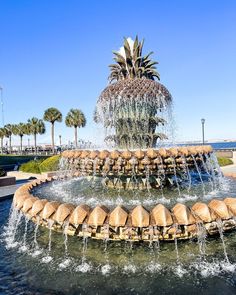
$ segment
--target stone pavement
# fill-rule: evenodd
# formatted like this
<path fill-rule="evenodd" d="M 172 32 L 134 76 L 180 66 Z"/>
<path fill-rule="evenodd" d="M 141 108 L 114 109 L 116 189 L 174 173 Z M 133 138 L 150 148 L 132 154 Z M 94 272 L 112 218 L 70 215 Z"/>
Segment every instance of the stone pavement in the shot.
<path fill-rule="evenodd" d="M 45 177 L 45 176 L 38 174 L 26 173 L 18 171 L 12 171 L 7 173 L 8 176 L 12 176 L 16 177 L 16 183 L 17 184 L 8 186 L 0 187 L 0 201 L 4 199 L 13 197 L 14 194 L 17 188 L 23 184 L 36 178 L 41 178 Z"/>
<path fill-rule="evenodd" d="M 221 167 L 221 169 L 224 175 L 225 174 L 232 173 L 236 173 L 236 164 L 231 164 L 233 165 L 229 165 L 227 166 Z"/>
<path fill-rule="evenodd" d="M 15 193 L 16 189 L 24 183 L 28 181 L 29 180 L 19 180 L 21 181 L 16 181 L 16 183 L 17 184 L 8 186 L 0 187 L 0 201 L 6 199 L 6 198 L 10 198 L 13 197 L 14 193 Z"/>
<path fill-rule="evenodd" d="M 7 176 L 12 176 L 16 177 L 16 180 L 27 180 L 35 178 L 40 179 L 45 177 L 44 175 L 32 173 L 28 173 L 19 171 L 11 171 L 7 173 Z"/>

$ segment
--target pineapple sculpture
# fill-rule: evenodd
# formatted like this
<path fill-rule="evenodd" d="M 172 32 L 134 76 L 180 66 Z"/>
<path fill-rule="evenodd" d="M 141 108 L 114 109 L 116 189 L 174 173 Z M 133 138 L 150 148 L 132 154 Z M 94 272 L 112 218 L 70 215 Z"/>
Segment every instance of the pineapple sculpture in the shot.
<path fill-rule="evenodd" d="M 154 53 L 152 52 L 144 56 L 142 55 L 144 41 L 139 41 L 137 36 L 134 41 L 130 38 L 125 38 L 123 47 L 118 51 L 114 51 L 114 59 L 115 63 L 110 65 L 109 86 L 104 89 L 99 98 L 97 104 L 94 118 L 96 123 L 102 123 L 106 131 L 106 136 L 105 141 L 109 143 L 113 143 L 113 146 L 124 149 L 147 148 L 156 146 L 158 141 L 167 139 L 166 134 L 159 132 L 159 127 L 163 126 L 167 123 L 165 119 L 160 116 L 161 112 L 171 104 L 172 99 L 170 93 L 163 85 L 156 81 L 160 79 L 159 74 L 156 69 L 157 62 L 151 60 L 150 56 Z"/>

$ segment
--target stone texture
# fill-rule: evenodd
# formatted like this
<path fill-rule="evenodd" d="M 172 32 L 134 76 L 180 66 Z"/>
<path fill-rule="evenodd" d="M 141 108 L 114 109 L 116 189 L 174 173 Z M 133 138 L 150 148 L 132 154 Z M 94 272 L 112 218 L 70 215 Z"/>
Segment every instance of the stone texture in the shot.
<path fill-rule="evenodd" d="M 70 217 L 69 222 L 70 223 L 74 225 L 78 225 L 83 223 L 85 219 L 88 215 L 91 209 L 90 208 L 90 207 L 84 204 L 82 205 L 80 205 L 75 208 Z"/>
<path fill-rule="evenodd" d="M 96 226 L 100 226 L 103 225 L 108 214 L 109 210 L 104 206 L 96 206 L 92 211 L 89 216 L 88 221 L 88 225 Z"/>
<path fill-rule="evenodd" d="M 231 215 L 224 201 L 213 199 L 208 205 L 209 208 L 215 213 L 218 218 L 224 219 L 228 219 L 232 217 L 232 213 Z"/>
<path fill-rule="evenodd" d="M 32 207 L 31 214 L 33 216 L 35 216 L 41 212 L 44 208 L 44 207 L 48 201 L 46 200 L 48 199 L 38 199 L 40 200 L 36 200 L 33 205 Z"/>
<path fill-rule="evenodd" d="M 137 227 L 148 227 L 150 223 L 150 217 L 149 213 L 143 206 L 139 205 L 133 209 L 131 213 L 131 220 L 132 226 Z"/>
<path fill-rule="evenodd" d="M 61 203 L 54 201 L 50 202 L 49 202 L 45 204 L 42 214 L 42 218 L 44 219 L 48 219 L 49 218 L 55 213 L 57 209 L 61 204 Z"/>
<path fill-rule="evenodd" d="M 71 204 L 61 204 L 58 208 L 54 216 L 53 217 L 54 220 L 59 223 L 63 223 L 68 216 L 73 212 L 74 208 L 75 207 Z"/>
<path fill-rule="evenodd" d="M 28 198 L 24 201 L 24 203 L 22 209 L 23 212 L 26 213 L 31 209 L 35 201 L 39 200 L 38 199 L 37 197 L 32 196 Z"/>
<path fill-rule="evenodd" d="M 225 201 L 224 202 L 227 206 L 231 213 L 235 216 L 236 216 L 236 199 L 234 198 L 227 198 L 223 200 Z"/>
<path fill-rule="evenodd" d="M 15 205 L 17 209 L 21 209 L 23 207 L 25 200 L 31 197 L 31 195 L 27 194 L 22 194 L 18 196 L 16 201 Z"/>
<path fill-rule="evenodd" d="M 110 213 L 109 220 L 109 225 L 114 227 L 125 226 L 128 217 L 128 213 L 126 209 L 120 206 L 118 206 Z"/>
<path fill-rule="evenodd" d="M 199 202 L 197 203 L 196 203 L 192 206 L 192 210 L 194 213 L 202 222 L 207 223 L 213 221 L 214 219 L 211 215 L 209 208 L 208 208 L 207 204 Z"/>
<path fill-rule="evenodd" d="M 177 203 L 172 209 L 172 211 L 174 215 L 176 222 L 180 225 L 187 225 L 194 224 L 196 221 L 189 208 L 183 204 Z"/>
<path fill-rule="evenodd" d="M 173 220 L 170 212 L 164 205 L 160 204 L 158 204 L 152 209 L 151 214 L 153 221 L 153 225 L 162 226 L 169 226 L 173 224 Z"/>

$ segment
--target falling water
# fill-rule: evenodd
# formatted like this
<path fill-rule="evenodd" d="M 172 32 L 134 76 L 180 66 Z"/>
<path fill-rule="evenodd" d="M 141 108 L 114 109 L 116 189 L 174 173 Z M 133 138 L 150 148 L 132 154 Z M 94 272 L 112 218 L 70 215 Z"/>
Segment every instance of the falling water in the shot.
<path fill-rule="evenodd" d="M 155 244 L 154 244 L 156 251 L 157 249 L 158 255 L 160 252 L 160 244 L 159 237 L 157 234 L 157 239 L 155 240 Z"/>
<path fill-rule="evenodd" d="M 218 178 L 217 176 L 216 178 L 216 175 L 213 165 L 211 158 L 206 154 L 205 153 L 206 160 L 206 164 L 209 168 L 207 169 L 210 170 L 212 177 L 215 188 L 217 188 Z"/>
<path fill-rule="evenodd" d="M 179 264 L 179 258 L 178 243 L 176 234 L 178 229 L 178 225 L 176 224 L 174 224 L 175 231 L 174 238 L 175 248 L 176 256 L 177 264 Z"/>
<path fill-rule="evenodd" d="M 10 210 L 9 217 L 7 225 L 8 232 L 9 231 L 13 232 L 15 228 L 19 213 L 17 209 L 16 208 L 12 202 L 12 204 Z"/>
<path fill-rule="evenodd" d="M 87 228 L 88 226 L 85 222 L 82 226 L 83 238 L 83 252 L 82 250 L 84 256 L 85 251 L 86 253 L 87 247 L 88 237 L 84 234 L 87 232 Z"/>
<path fill-rule="evenodd" d="M 125 94 L 119 95 L 110 95 L 109 99 L 99 98 L 96 108 L 96 112 L 97 122 L 102 124 L 105 128 L 106 142 L 121 147 L 137 148 L 135 147 L 144 148 L 155 144 L 156 140 L 155 136 L 164 135 L 158 131 L 161 131 L 161 125 L 167 125 L 166 123 L 172 122 L 171 117 L 172 119 L 171 103 L 165 96 L 163 93 L 160 92 L 153 96 L 154 97 L 144 96 L 141 100 L 139 96 L 132 99 L 125 97 Z M 154 120 L 152 125 L 150 125 L 150 118 L 160 119 L 162 124 Z M 150 133 L 153 133 L 154 137 L 150 136 Z M 162 117 L 165 115 L 167 120 Z M 153 124 L 156 126 L 153 130 Z"/>
<path fill-rule="evenodd" d="M 189 192 L 190 192 L 192 184 L 192 181 L 190 173 L 186 159 L 187 158 L 183 155 L 181 156 L 182 160 L 183 164 L 184 164 L 184 168 L 186 172 L 188 178 L 189 184 L 187 189 L 189 194 Z"/>
<path fill-rule="evenodd" d="M 174 238 L 175 247 L 176 257 L 177 263 L 179 263 L 179 258 L 178 245 L 176 234 Z"/>
<path fill-rule="evenodd" d="M 93 171 L 92 186 L 96 185 L 95 184 L 96 174 L 96 170 L 98 158 L 96 156 L 96 158 L 92 160 L 93 166 Z"/>
<path fill-rule="evenodd" d="M 52 232 L 52 228 L 54 221 L 50 219 L 48 221 L 49 235 L 48 248 L 48 252 L 45 257 L 42 258 L 42 262 L 44 263 L 48 263 L 52 261 L 53 259 L 54 258 L 50 256 L 51 252 L 51 242 L 52 244 L 51 238 Z"/>
<path fill-rule="evenodd" d="M 163 188 L 163 181 L 165 178 L 165 173 L 163 169 L 159 169 L 159 165 L 157 165 L 159 180 L 160 178 L 161 184 L 160 182 L 161 195 L 163 199 L 165 198 Z M 163 167 L 163 161 L 162 157 L 159 157 L 160 163 L 161 163 L 161 167 Z"/>
<path fill-rule="evenodd" d="M 153 226 L 149 226 L 149 247 L 152 248 L 153 248 L 153 243 L 154 231 L 154 227 Z"/>
<path fill-rule="evenodd" d="M 68 235 L 67 231 L 68 233 L 69 222 L 67 222 L 69 221 L 65 222 L 63 231 L 64 239 L 65 255 L 66 256 L 68 256 Z"/>
<path fill-rule="evenodd" d="M 27 235 L 28 225 L 29 219 L 26 215 L 25 218 L 25 226 L 23 238 L 23 243 L 22 250 L 26 250 L 26 241 Z"/>
<path fill-rule="evenodd" d="M 40 218 L 41 217 L 37 216 L 37 220 L 34 232 L 34 244 L 36 249 L 38 249 L 37 234 L 40 222 Z"/>
<path fill-rule="evenodd" d="M 51 238 L 52 232 L 52 228 L 54 221 L 50 219 L 48 221 L 49 232 L 49 236 L 48 249 L 49 255 L 51 252 L 51 241 L 52 243 Z"/>
<path fill-rule="evenodd" d="M 171 160 L 173 165 L 174 174 L 176 183 L 179 196 L 181 197 L 180 186 L 179 185 L 176 169 L 176 163 L 174 158 L 172 156 Z"/>
<path fill-rule="evenodd" d="M 217 225 L 219 232 L 222 243 L 223 249 L 224 254 L 226 262 L 229 264 L 230 264 L 230 261 L 229 261 L 227 252 L 225 243 L 223 233 L 223 225 L 221 219 L 217 219 Z"/>
<path fill-rule="evenodd" d="M 204 169 L 208 176 L 208 178 L 210 182 L 212 188 L 212 192 L 214 189 L 214 184 L 212 180 L 212 176 L 209 171 L 207 166 L 203 158 L 203 156 L 204 155 L 200 154 L 201 161 Z"/>
<path fill-rule="evenodd" d="M 109 228 L 109 224 L 106 224 L 104 227 L 104 251 L 108 250 L 107 249 L 109 238 L 109 233 L 110 229 Z"/>
<path fill-rule="evenodd" d="M 205 188 L 202 178 L 201 173 L 199 169 L 198 165 L 194 156 L 195 155 L 191 155 L 192 158 L 194 162 L 195 167 L 198 173 L 201 183 L 203 192 L 203 196 L 207 195 L 206 194 L 205 192 Z"/>
<path fill-rule="evenodd" d="M 5 228 L 5 230 L 4 234 L 6 237 L 7 246 L 8 248 L 12 248 L 16 246 L 19 243 L 15 242 L 15 238 L 19 224 L 23 215 L 21 211 L 19 211 L 15 208 L 13 204 L 12 205 L 10 211 L 10 213 L 7 225 Z"/>
<path fill-rule="evenodd" d="M 200 255 L 204 257 L 206 252 L 206 237 L 207 235 L 206 230 L 202 223 L 198 222 L 196 223 L 197 229 L 197 236 L 199 248 Z"/>
<path fill-rule="evenodd" d="M 151 198 L 152 195 L 150 189 L 151 185 L 150 184 L 150 170 L 148 165 L 145 165 L 145 171 L 146 183 L 148 194 Z"/>
<path fill-rule="evenodd" d="M 217 159 L 215 153 L 211 153 L 210 158 L 211 162 L 212 162 L 214 167 L 213 169 L 215 168 L 217 172 L 217 176 L 219 177 L 217 177 L 220 187 L 224 184 L 224 181 L 223 174 L 220 167 Z"/>
<path fill-rule="evenodd" d="M 138 180 L 136 176 L 135 165 L 135 157 L 133 157 L 132 160 L 131 164 L 132 166 L 131 180 L 130 180 L 132 183 L 132 189 L 133 195 L 135 198 L 138 194 L 138 190 L 135 189 L 135 186 L 138 186 Z"/>

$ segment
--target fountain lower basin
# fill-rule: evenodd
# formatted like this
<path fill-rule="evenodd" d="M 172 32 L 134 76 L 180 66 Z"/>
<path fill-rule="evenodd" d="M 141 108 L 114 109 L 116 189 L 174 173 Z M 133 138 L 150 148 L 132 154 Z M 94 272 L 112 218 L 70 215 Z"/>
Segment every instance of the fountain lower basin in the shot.
<path fill-rule="evenodd" d="M 204 232 L 209 235 L 219 234 L 222 231 L 230 231 L 236 227 L 236 199 L 227 197 L 223 200 L 215 199 L 211 200 L 208 204 L 200 202 L 196 203 L 190 207 L 180 203 L 175 204 L 170 210 L 161 204 L 157 204 L 148 209 L 141 205 L 128 209 L 124 206 L 119 205 L 114 208 L 108 208 L 103 205 L 99 205 L 92 207 L 85 204 L 81 204 L 77 206 L 73 204 L 47 200 L 34 196 L 32 192 L 36 187 L 40 187 L 57 180 L 57 177 L 43 180 L 36 180 L 19 188 L 15 193 L 13 202 L 16 209 L 21 211 L 26 217 L 35 223 L 53 230 L 76 236 L 83 238 L 89 237 L 93 239 L 112 240 L 147 241 L 173 241 L 177 239 L 183 240 L 197 237 Z M 64 181 L 60 177 L 59 181 Z"/>

